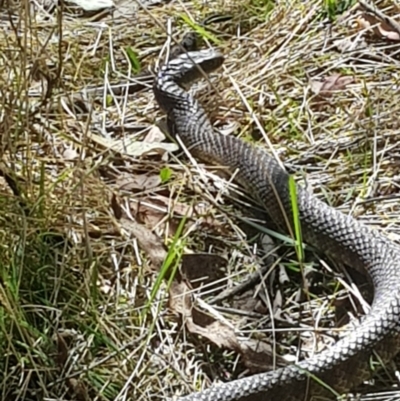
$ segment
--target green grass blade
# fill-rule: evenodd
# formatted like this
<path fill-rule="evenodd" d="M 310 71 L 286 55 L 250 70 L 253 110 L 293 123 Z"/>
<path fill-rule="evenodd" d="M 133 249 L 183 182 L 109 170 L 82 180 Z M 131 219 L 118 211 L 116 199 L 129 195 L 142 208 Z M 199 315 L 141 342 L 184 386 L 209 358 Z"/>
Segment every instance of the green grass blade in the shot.
<path fill-rule="evenodd" d="M 289 190 L 291 201 L 293 217 L 294 228 L 295 240 L 296 246 L 295 244 L 296 251 L 299 261 L 304 261 L 304 253 L 303 246 L 301 229 L 301 225 L 298 206 L 298 201 L 296 184 L 292 176 L 289 176 Z"/>
<path fill-rule="evenodd" d="M 193 22 L 188 16 L 184 14 L 180 14 L 180 17 L 184 22 L 187 25 L 196 32 L 202 37 L 207 39 L 212 42 L 216 45 L 221 45 L 221 41 L 214 35 L 209 32 L 203 27 Z"/>

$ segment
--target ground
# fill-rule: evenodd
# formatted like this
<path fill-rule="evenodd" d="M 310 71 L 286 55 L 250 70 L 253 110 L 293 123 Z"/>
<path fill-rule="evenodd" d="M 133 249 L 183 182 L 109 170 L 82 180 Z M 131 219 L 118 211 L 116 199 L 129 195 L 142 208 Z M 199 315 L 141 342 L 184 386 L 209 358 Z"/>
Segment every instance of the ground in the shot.
<path fill-rule="evenodd" d="M 186 32 L 196 29 L 202 39 L 201 47 L 216 47 L 226 56 L 223 67 L 195 86 L 193 92 L 200 100 L 217 130 L 253 143 L 278 157 L 301 184 L 329 204 L 398 240 L 399 221 L 398 84 L 400 30 L 352 1 L 319 0 L 307 1 L 171 1 L 142 6 L 133 2 L 117 2 L 114 12 L 86 14 L 62 1 L 59 6 L 30 1 L 1 2 L 0 103 L 1 150 L 0 181 L 0 355 L 1 400 L 162 400 L 294 361 L 333 344 L 342 325 L 347 324 L 364 309 L 361 293 L 369 301 L 370 289 L 359 279 L 306 247 L 306 260 L 300 262 L 295 248 L 265 228 L 258 204 L 217 167 L 198 162 L 185 153 L 162 130 L 164 117 L 154 99 L 147 67 L 153 72 Z M 396 396 L 396 368 L 390 364 L 357 390 L 377 400 Z M 261 268 L 265 279 L 240 295 L 217 302 L 216 297 Z M 126 87 L 140 73 L 145 85 L 130 92 L 109 90 L 116 82 Z M 375 3 L 384 14 L 395 17 L 399 8 L 388 1 Z M 193 279 L 191 295 L 182 297 L 188 279 Z"/>

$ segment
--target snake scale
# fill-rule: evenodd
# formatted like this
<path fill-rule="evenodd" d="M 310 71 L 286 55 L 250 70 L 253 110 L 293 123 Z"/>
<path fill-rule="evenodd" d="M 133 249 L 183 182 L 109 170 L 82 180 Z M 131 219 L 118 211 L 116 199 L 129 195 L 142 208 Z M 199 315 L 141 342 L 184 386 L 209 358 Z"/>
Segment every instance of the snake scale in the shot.
<path fill-rule="evenodd" d="M 303 239 L 334 260 L 368 272 L 374 286 L 374 299 L 369 313 L 361 319 L 361 323 L 330 348 L 296 364 L 211 387 L 203 391 L 190 394 L 178 400 L 182 401 L 292 401 L 324 399 L 335 399 L 339 395 L 349 391 L 371 376 L 369 364 L 372 354 L 376 352 L 383 363 L 390 361 L 400 347 L 400 248 L 378 232 L 327 205 L 301 187 L 297 185 L 297 201 Z M 223 65 L 224 58 L 219 52 L 209 49 L 182 54 L 161 67 L 156 76 L 153 87 L 156 100 L 161 109 L 167 114 L 169 126 L 194 156 L 205 162 L 226 166 L 233 172 L 237 172 L 238 182 L 247 189 L 253 197 L 262 203 L 271 219 L 281 231 L 290 235 L 293 231 L 293 217 L 289 187 L 289 175 L 274 159 L 264 151 L 233 136 L 227 136 L 215 133 L 203 107 L 182 87 Z"/>

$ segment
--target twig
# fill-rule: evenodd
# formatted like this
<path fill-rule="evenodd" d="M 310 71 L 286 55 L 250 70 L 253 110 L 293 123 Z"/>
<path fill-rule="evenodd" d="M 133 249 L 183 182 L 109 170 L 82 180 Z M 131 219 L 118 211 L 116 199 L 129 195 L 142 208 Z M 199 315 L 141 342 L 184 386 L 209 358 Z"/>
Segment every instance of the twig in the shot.
<path fill-rule="evenodd" d="M 390 17 L 386 15 L 378 9 L 375 5 L 371 5 L 363 0 L 358 0 L 359 4 L 367 11 L 375 15 L 380 19 L 384 21 L 390 25 L 392 29 L 394 29 L 400 36 L 400 24 L 398 23 Z"/>

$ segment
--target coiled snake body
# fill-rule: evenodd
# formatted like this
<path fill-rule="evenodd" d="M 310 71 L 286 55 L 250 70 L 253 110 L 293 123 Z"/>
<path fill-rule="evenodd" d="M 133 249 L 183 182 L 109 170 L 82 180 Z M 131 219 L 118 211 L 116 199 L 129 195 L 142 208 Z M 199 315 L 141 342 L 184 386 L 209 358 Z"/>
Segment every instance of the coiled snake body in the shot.
<path fill-rule="evenodd" d="M 360 325 L 330 348 L 297 364 L 212 387 L 204 391 L 183 397 L 180 401 L 286 401 L 318 399 L 320 395 L 331 399 L 352 389 L 370 376 L 369 361 L 374 350 L 384 363 L 390 360 L 400 347 L 400 248 L 379 233 L 363 225 L 351 217 L 343 214 L 324 203 L 298 185 L 297 198 L 303 240 L 337 261 L 368 272 L 374 285 L 374 300 L 369 314 L 363 317 Z M 193 155 L 207 162 L 228 166 L 232 172 L 238 171 L 237 178 L 264 206 L 271 219 L 284 233 L 293 234 L 292 210 L 288 175 L 273 158 L 263 151 L 232 136 L 225 136 L 215 132 L 205 112 L 195 99 L 182 88 L 182 84 L 187 83 L 222 65 L 223 59 L 222 55 L 213 50 L 202 50 L 181 55 L 160 68 L 154 83 L 155 98 L 162 110 L 166 113 L 174 131 Z"/>

